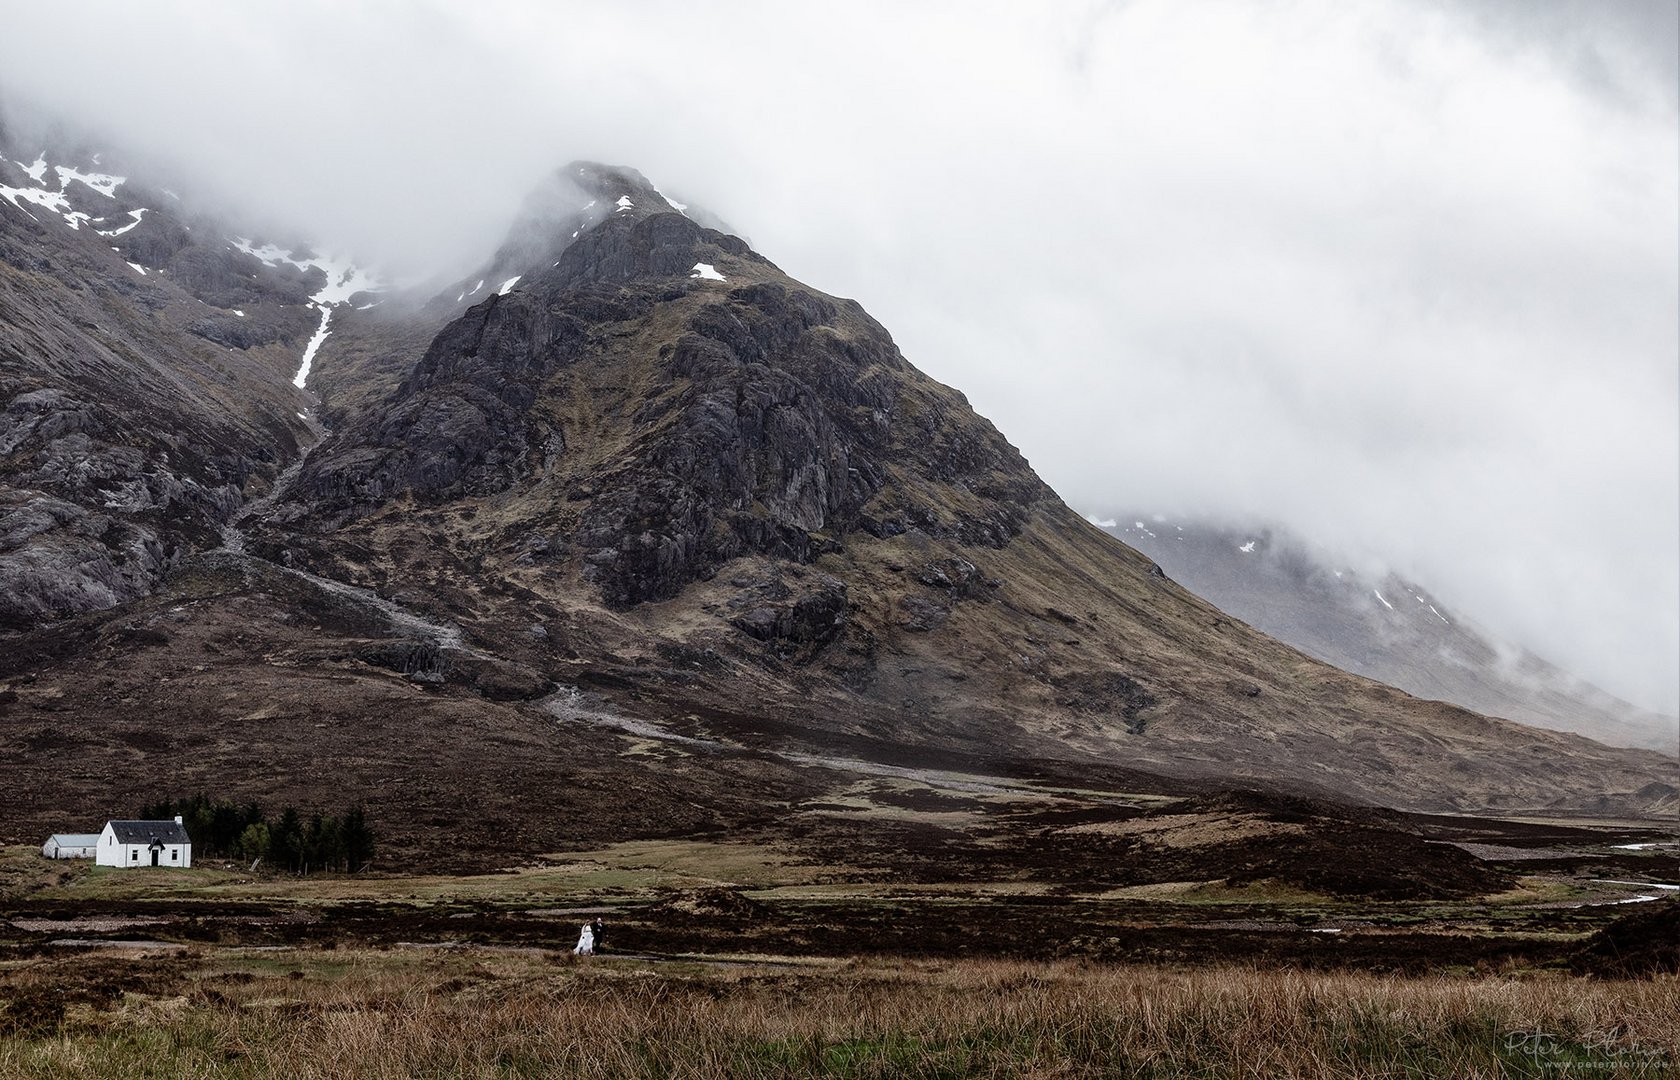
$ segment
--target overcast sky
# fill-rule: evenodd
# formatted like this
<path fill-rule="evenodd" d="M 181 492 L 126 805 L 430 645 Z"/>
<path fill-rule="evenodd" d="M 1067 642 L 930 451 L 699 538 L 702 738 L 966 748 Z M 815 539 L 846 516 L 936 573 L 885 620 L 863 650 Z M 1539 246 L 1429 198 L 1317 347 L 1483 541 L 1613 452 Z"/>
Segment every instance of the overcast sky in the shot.
<path fill-rule="evenodd" d="M 797 278 L 866 304 L 921 368 L 965 391 L 1077 510 L 1102 514 L 1129 508 L 1276 519 L 1355 559 L 1385 561 L 1474 618 L 1640 703 L 1672 711 L 1680 694 L 1680 240 L 1676 6 L 1672 0 L 1001 3 L 339 3 L 79 3 L 74 7 L 1 0 L 0 87 L 147 145 L 209 190 L 264 208 L 405 273 L 463 273 L 496 245 L 519 200 L 545 171 L 578 156 L 637 166 L 674 196 L 710 207 Z"/>

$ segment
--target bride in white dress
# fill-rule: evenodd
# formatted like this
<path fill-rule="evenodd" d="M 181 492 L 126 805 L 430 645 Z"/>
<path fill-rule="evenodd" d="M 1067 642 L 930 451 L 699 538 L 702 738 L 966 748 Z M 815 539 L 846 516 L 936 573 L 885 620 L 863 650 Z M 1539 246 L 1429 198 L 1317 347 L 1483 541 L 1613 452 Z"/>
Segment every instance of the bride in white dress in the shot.
<path fill-rule="evenodd" d="M 574 949 L 574 955 L 586 956 L 593 955 L 594 949 L 594 940 L 593 929 L 591 923 L 585 923 L 582 928 L 578 942 Z"/>

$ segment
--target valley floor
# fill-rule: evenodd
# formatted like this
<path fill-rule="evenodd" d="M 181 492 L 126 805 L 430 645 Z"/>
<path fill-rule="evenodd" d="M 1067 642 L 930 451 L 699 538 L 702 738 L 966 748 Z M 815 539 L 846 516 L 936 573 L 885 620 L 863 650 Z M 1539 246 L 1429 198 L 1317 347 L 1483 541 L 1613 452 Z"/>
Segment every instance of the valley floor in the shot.
<path fill-rule="evenodd" d="M 213 860 L 190 870 L 129 871 L 47 860 L 22 847 L 0 853 L 0 1077 L 1042 1076 L 1671 1076 L 1680 1073 L 1680 903 L 1656 883 L 1674 878 L 1669 841 L 1607 829 L 1593 846 L 1573 827 L 1505 822 L 1495 843 L 1462 842 L 1505 877 L 1497 891 L 1397 899 L 1339 896 L 1269 877 L 1238 885 L 1218 877 L 1084 890 L 1023 875 L 956 880 L 860 869 L 788 842 L 700 839 L 635 841 L 547 855 L 494 874 L 267 875 Z M 1163 851 L 1190 848 L 1204 815 L 1143 816 Z M 592 959 L 570 955 L 580 924 L 598 914 L 606 921 L 606 950 Z M 1488 830 L 1493 824 L 1444 821 L 1436 829 Z"/>

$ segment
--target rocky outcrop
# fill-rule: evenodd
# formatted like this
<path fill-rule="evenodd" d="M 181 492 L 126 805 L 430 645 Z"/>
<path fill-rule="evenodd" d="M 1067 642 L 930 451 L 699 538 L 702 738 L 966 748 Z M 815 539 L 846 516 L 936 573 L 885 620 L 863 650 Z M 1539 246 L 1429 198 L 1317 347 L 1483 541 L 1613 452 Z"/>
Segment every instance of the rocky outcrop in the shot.
<path fill-rule="evenodd" d="M 188 228 L 167 197 L 84 160 L 62 173 L 49 166 L 27 176 L 6 162 L 7 183 L 32 188 L 35 201 L 0 202 L 0 628 L 19 629 L 144 597 L 186 554 L 219 545 L 219 529 L 240 506 L 247 482 L 274 475 L 298 450 L 298 401 L 285 367 L 264 352 L 293 333 L 282 305 L 290 299 L 284 275 L 231 248 L 221 227 Z M 190 292 L 197 262 L 205 267 L 205 282 L 267 307 L 267 318 L 243 319 Z M 17 152 L 0 144 L 0 158 Z"/>
<path fill-rule="evenodd" d="M 151 532 L 105 514 L 91 513 L 73 504 L 41 495 L 31 496 L 8 492 L 0 504 L 0 629 L 22 630 L 73 613 L 107 608 L 148 592 L 171 564 L 173 553 Z"/>
<path fill-rule="evenodd" d="M 554 266 L 511 294 L 487 298 L 445 329 L 379 415 L 366 417 L 322 448 L 299 479 L 294 497 L 312 506 L 306 529 L 335 528 L 399 496 L 434 502 L 503 491 L 546 473 L 567 473 L 570 433 L 543 407 L 558 377 L 579 366 L 594 374 L 617 359 L 611 346 L 620 326 L 656 323 L 669 328 L 645 347 L 658 358 L 646 396 L 627 414 L 627 450 L 615 460 L 576 479 L 570 498 L 582 505 L 571 528 L 543 542 L 545 551 L 565 550 L 609 604 L 621 607 L 668 599 L 740 556 L 761 555 L 803 563 L 840 548 L 853 531 L 916 530 L 996 547 L 1015 535 L 1033 503 L 1049 494 L 1016 451 L 953 393 L 928 382 L 906 364 L 886 332 L 851 302 L 836 300 L 790 282 L 736 238 L 707 230 L 675 212 L 612 216 L 565 248 Z M 941 513 L 891 481 L 895 468 L 961 490 L 975 501 L 960 514 Z M 721 289 L 691 275 L 694 266 L 730 259 L 747 280 Z M 746 620 L 755 635 L 785 637 L 776 619 L 762 613 Z"/>
<path fill-rule="evenodd" d="M 0 415 L 0 450 L 9 466 L 0 487 L 0 627 L 20 629 L 75 613 L 109 607 L 149 592 L 185 550 L 217 544 L 216 528 L 240 502 L 238 479 L 248 466 L 224 455 L 199 456 L 205 448 L 174 432 L 135 441 L 107 408 L 57 388 L 42 387 L 15 395 Z"/>
<path fill-rule="evenodd" d="M 755 580 L 744 574 L 730 583 L 740 590 L 728 605 L 734 613 L 730 623 L 751 637 L 782 647 L 782 655 L 787 655 L 785 647 L 820 646 L 836 639 L 846 623 L 848 611 L 847 587 L 844 582 L 822 573 L 800 574 L 791 584 L 780 575 Z"/>

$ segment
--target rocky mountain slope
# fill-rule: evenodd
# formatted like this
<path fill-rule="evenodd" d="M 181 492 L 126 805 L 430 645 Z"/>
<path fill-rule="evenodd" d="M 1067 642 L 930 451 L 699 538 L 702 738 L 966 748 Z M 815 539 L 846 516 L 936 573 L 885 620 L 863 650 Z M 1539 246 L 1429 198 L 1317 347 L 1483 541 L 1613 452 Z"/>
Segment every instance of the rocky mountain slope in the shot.
<path fill-rule="evenodd" d="M 456 843 L 463 828 L 514 853 L 572 838 L 714 828 L 767 819 L 829 772 L 953 769 L 991 780 L 1154 792 L 1248 785 L 1405 807 L 1643 814 L 1674 803 L 1674 762 L 1427 702 L 1322 664 L 1226 616 L 1069 510 L 963 396 L 917 372 L 860 306 L 796 283 L 739 238 L 701 226 L 631 170 L 575 163 L 562 172 L 577 209 L 550 203 L 457 298 L 346 296 L 356 276 L 187 216 L 140 215 L 183 243 L 147 254 L 143 276 L 89 224 L 129 213 L 119 200 L 76 226 L 45 203 L 95 197 L 47 183 L 0 206 L 7 417 L 23 417 L 1 463 L 11 514 L 1 557 L 14 602 L 0 672 L 0 731 L 16 761 L 4 816 L 21 829 L 57 808 L 199 788 L 271 800 L 371 797 L 406 823 L 405 844 Z M 79 574 L 121 584 L 58 595 L 48 585 Z M 264 335 L 226 342 L 205 335 L 255 319 Z M 35 182 L 13 150 L 3 182 Z M 37 530 L 46 499 L 68 508 Z"/>
<path fill-rule="evenodd" d="M 304 311 L 313 284 L 304 272 L 271 265 L 239 250 L 213 222 L 185 213 L 171 193 L 130 181 L 84 149 L 35 146 L 27 155 L 0 143 L 0 400 L 0 622 L 13 630 L 146 596 L 186 553 L 217 545 L 219 527 L 312 438 L 307 396 L 289 384 L 311 325 Z"/>
<path fill-rule="evenodd" d="M 1639 708 L 1569 674 L 1528 650 L 1507 644 L 1418 585 L 1392 574 L 1377 579 L 1348 565 L 1338 565 L 1286 530 L 1273 527 L 1242 528 L 1206 521 L 1133 513 L 1097 524 L 1158 562 L 1173 579 L 1243 621 L 1332 665 L 1401 688 L 1418 697 L 1449 701 L 1482 713 L 1560 731 L 1574 731 L 1612 745 L 1645 747 L 1673 754 L 1680 752 L 1680 721 Z"/>
<path fill-rule="evenodd" d="M 1073 515 L 959 394 L 917 373 L 863 310 L 794 282 L 735 238 L 699 227 L 632 171 L 573 165 L 562 174 L 578 190 L 575 218 L 550 210 L 552 246 L 481 276 L 514 278 L 448 325 L 380 407 L 355 417 L 314 453 L 256 530 L 264 557 L 394 594 L 498 647 L 497 656 L 547 677 L 558 654 L 580 681 L 616 685 L 763 737 L 866 740 L 886 746 L 1144 763 L 1169 775 L 1238 777 L 1402 802 L 1449 760 L 1472 779 L 1434 785 L 1449 801 L 1550 800 L 1561 796 L 1528 762 L 1604 751 L 1425 703 L 1331 672 L 1219 615 Z M 1378 745 L 1348 751 L 1374 721 L 1386 730 Z M 1621 790 L 1644 788 L 1655 775 L 1634 766 Z M 1508 738 L 1526 743 L 1515 759 L 1495 747 Z"/>

